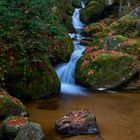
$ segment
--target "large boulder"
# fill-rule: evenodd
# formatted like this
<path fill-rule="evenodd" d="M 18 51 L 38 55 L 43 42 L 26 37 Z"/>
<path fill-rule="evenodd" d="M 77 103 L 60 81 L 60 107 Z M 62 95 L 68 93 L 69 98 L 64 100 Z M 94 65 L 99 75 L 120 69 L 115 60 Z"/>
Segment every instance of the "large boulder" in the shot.
<path fill-rule="evenodd" d="M 138 26 L 140 23 L 140 21 L 138 17 L 126 15 L 127 16 L 125 16 L 121 18 L 115 22 L 114 22 L 106 29 L 108 29 L 108 33 L 109 32 L 113 35 L 119 34 L 120 35 L 124 35 L 131 38 L 135 38 L 139 36 L 140 30 L 140 28 Z"/>
<path fill-rule="evenodd" d="M 43 140 L 44 138 L 44 134 L 42 129 L 40 125 L 37 123 L 29 122 L 31 123 L 27 123 L 20 131 L 17 135 L 15 139 L 13 140 Z"/>
<path fill-rule="evenodd" d="M 59 94 L 60 86 L 60 82 L 56 73 L 53 68 L 49 63 L 41 62 L 38 60 L 34 60 L 36 59 L 32 60 L 28 63 L 27 67 L 25 66 L 24 68 L 24 64 L 16 64 L 9 67 L 7 72 L 5 76 L 6 89 L 13 92 L 11 94 L 20 98 L 38 99 L 39 98 L 44 97 L 55 96 Z"/>
<path fill-rule="evenodd" d="M 139 61 L 138 61 L 134 58 L 126 53 L 116 52 L 117 51 L 112 51 L 98 50 L 100 51 L 96 51 L 89 53 L 86 54 L 78 60 L 75 73 L 76 82 L 80 84 L 88 87 L 95 90 L 98 89 L 102 88 L 105 89 L 112 89 L 121 88 L 131 79 L 138 73 L 140 69 L 139 65 L 140 65 Z"/>
<path fill-rule="evenodd" d="M 82 9 L 81 8 L 80 14 L 80 18 L 82 22 L 86 23 L 90 23 L 99 19 L 104 9 L 104 5 L 95 1 L 93 1 L 89 3 L 86 8 Z"/>
<path fill-rule="evenodd" d="M 27 115 L 27 112 L 25 107 L 20 100 L 9 95 L 5 90 L 1 89 L 0 90 L 0 117 L 6 118 L 6 117 L 15 115 L 19 116 L 23 116 Z"/>
<path fill-rule="evenodd" d="M 18 116 L 11 116 L 7 118 L 2 122 L 2 126 L 4 137 L 6 140 L 13 140 L 16 136 L 18 133 L 22 128 L 25 124 L 27 124 L 28 121 L 27 118 Z"/>
<path fill-rule="evenodd" d="M 98 125 L 97 127 L 95 115 L 87 109 L 81 109 L 83 110 L 75 111 L 71 112 L 66 114 L 66 115 L 59 119 L 55 122 L 55 126 L 57 131 L 62 134 L 71 135 L 88 134 L 95 134 L 99 132 Z"/>
<path fill-rule="evenodd" d="M 140 60 L 140 41 L 135 39 L 130 39 L 121 35 L 114 35 L 116 36 L 111 36 L 99 39 L 99 40 L 94 41 L 90 44 L 91 46 L 86 48 L 85 53 L 86 54 L 91 53 L 91 52 L 103 49 L 104 50 L 112 50 L 120 52 L 127 53 L 135 57 L 139 60 Z"/>

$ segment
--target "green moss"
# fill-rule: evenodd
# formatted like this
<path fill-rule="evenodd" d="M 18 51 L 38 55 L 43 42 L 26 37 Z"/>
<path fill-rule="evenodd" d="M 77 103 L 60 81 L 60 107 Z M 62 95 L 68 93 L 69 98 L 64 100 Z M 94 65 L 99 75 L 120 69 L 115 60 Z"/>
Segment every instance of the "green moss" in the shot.
<path fill-rule="evenodd" d="M 99 51 L 88 55 L 88 54 L 79 59 L 76 67 L 76 71 L 75 73 L 76 77 L 76 81 L 81 84 L 85 86 L 89 87 L 93 89 L 104 88 L 115 88 L 119 87 L 122 83 L 124 83 L 137 72 L 137 64 L 139 64 L 139 62 L 134 60 L 131 56 L 129 56 L 126 54 L 124 54 L 116 52 Z"/>
<path fill-rule="evenodd" d="M 26 109 L 24 105 L 23 105 L 21 101 L 11 96 L 5 91 L 1 89 L 0 94 L 0 111 L 1 109 L 0 113 L 0 117 L 4 117 L 5 118 L 9 116 L 17 115 L 18 116 L 22 116 L 27 115 Z"/>
<path fill-rule="evenodd" d="M 40 62 L 36 60 L 32 60 L 25 69 L 26 70 L 22 70 L 23 67 L 22 64 L 16 65 L 12 67 L 9 67 L 7 74 L 5 76 L 5 80 L 6 88 L 10 91 L 12 91 L 11 95 L 12 94 L 17 97 L 22 98 L 37 99 L 43 97 L 47 97 L 54 96 L 59 94 L 60 86 L 60 82 L 58 78 L 56 73 L 53 68 L 49 63 L 41 62 Z"/>
<path fill-rule="evenodd" d="M 130 55 L 135 56 L 136 59 L 140 60 L 140 41 L 135 39 L 130 39 L 121 35 L 114 35 L 116 36 L 107 37 L 94 41 L 90 44 L 90 48 L 89 46 L 85 51 L 85 55 L 86 54 L 93 52 L 97 50 L 103 49 L 104 50 L 112 50 L 120 52 L 126 53 Z"/>
<path fill-rule="evenodd" d="M 110 25 L 108 28 L 110 29 L 113 34 L 117 34 L 124 35 L 128 37 L 133 38 L 133 34 L 136 30 L 137 32 L 136 26 L 138 22 L 138 18 L 133 16 L 125 16 L 123 17 Z"/>
<path fill-rule="evenodd" d="M 72 3 L 73 6 L 79 8 L 81 7 L 81 0 L 73 0 Z"/>
<path fill-rule="evenodd" d="M 81 21 L 83 21 L 85 23 L 89 23 L 98 19 L 102 13 L 104 9 L 104 5 L 94 1 L 93 1 L 89 3 L 87 7 L 81 10 L 80 13 L 81 14 L 80 17 Z"/>

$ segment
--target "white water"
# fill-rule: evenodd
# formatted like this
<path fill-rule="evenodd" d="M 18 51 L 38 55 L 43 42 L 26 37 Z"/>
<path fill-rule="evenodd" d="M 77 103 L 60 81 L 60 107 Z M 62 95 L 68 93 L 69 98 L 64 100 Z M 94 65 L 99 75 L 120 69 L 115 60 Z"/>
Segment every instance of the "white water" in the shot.
<path fill-rule="evenodd" d="M 113 0 L 108 0 L 108 5 L 112 5 L 113 4 Z"/>
<path fill-rule="evenodd" d="M 75 9 L 75 10 L 72 17 L 72 23 L 75 29 L 81 29 L 85 26 L 84 25 L 80 20 L 80 9 Z"/>
<path fill-rule="evenodd" d="M 86 95 L 86 89 L 80 86 L 75 84 L 75 74 L 74 76 L 75 71 L 75 67 L 78 60 L 82 55 L 83 51 L 85 50 L 85 46 L 80 45 L 80 41 L 82 37 L 80 33 L 80 30 L 82 30 L 84 26 L 84 25 L 80 20 L 80 9 L 75 9 L 75 10 L 72 17 L 72 22 L 74 29 L 75 27 L 76 33 L 76 34 L 74 33 L 70 34 L 70 38 L 75 39 L 74 41 L 73 39 L 74 51 L 71 56 L 70 61 L 68 63 L 62 64 L 56 67 L 56 71 L 59 78 L 61 82 L 61 93 L 70 94 Z M 84 3 L 81 3 L 81 4 L 84 9 Z"/>

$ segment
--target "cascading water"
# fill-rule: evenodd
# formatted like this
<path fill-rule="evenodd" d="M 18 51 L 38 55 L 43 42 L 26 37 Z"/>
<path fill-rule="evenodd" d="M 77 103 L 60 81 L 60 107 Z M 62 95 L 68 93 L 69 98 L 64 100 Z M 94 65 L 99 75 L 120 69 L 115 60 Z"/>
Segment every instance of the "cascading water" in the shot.
<path fill-rule="evenodd" d="M 113 0 L 108 0 L 108 5 L 112 5 L 113 4 Z"/>
<path fill-rule="evenodd" d="M 85 91 L 86 89 L 75 84 L 75 78 L 74 73 L 76 64 L 78 60 L 82 55 L 83 51 L 85 50 L 85 46 L 80 45 L 80 41 L 82 38 L 80 31 L 83 29 L 84 25 L 80 20 L 80 10 L 78 7 L 74 12 L 72 18 L 72 22 L 73 26 L 75 29 L 76 31 L 76 35 L 75 33 L 71 34 L 69 34 L 72 39 L 76 39 L 74 40 L 73 41 L 74 47 L 74 51 L 71 56 L 70 61 L 68 63 L 62 64 L 56 67 L 56 71 L 59 78 L 61 82 L 61 91 L 62 93 L 73 94 L 85 95 Z M 83 9 L 85 7 L 84 3 L 82 2 L 81 4 Z"/>

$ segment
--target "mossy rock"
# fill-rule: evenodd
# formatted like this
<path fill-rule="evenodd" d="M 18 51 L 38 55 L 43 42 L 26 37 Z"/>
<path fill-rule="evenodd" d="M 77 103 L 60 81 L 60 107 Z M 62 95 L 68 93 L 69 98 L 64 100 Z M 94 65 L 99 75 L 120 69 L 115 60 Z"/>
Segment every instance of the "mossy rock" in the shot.
<path fill-rule="evenodd" d="M 101 3 L 106 6 L 107 6 L 109 2 L 107 1 L 109 0 L 86 0 L 86 5 L 87 5 L 91 2 L 93 1 Z"/>
<path fill-rule="evenodd" d="M 100 3 L 93 1 L 89 3 L 86 8 L 82 9 L 81 8 L 80 14 L 80 18 L 82 22 L 86 23 L 90 23 L 94 21 L 97 21 L 100 17 L 104 9 L 104 5 Z"/>
<path fill-rule="evenodd" d="M 23 116 L 27 115 L 27 112 L 25 107 L 20 100 L 9 95 L 5 90 L 1 89 L 0 90 L 0 117 L 5 118 L 9 116 L 15 115 L 19 116 Z"/>
<path fill-rule="evenodd" d="M 127 54 L 122 53 L 113 51 L 106 51 L 100 50 L 89 54 L 85 55 L 78 60 L 76 67 L 75 74 L 76 82 L 80 84 L 95 90 L 100 88 L 111 89 L 121 88 L 124 84 L 128 82 L 128 80 L 132 78 L 139 70 L 139 65 L 140 63 L 132 57 Z"/>
<path fill-rule="evenodd" d="M 43 130 L 39 124 L 37 123 L 30 122 L 26 124 L 23 128 L 23 130 L 22 128 L 20 132 L 19 132 L 14 140 L 32 140 L 30 139 L 35 140 L 44 140 L 45 138 L 45 136 Z"/>
<path fill-rule="evenodd" d="M 138 28 L 136 28 L 139 21 L 140 20 L 136 17 L 132 16 L 125 16 L 123 17 L 110 25 L 108 28 L 114 36 L 114 34 L 117 34 L 124 35 L 131 38 L 135 38 L 138 34 L 139 35 L 140 32 L 136 29 Z"/>
<path fill-rule="evenodd" d="M 81 8 L 81 1 L 83 0 L 73 0 L 72 3 L 73 6 L 77 8 Z"/>
<path fill-rule="evenodd" d="M 131 55 L 137 59 L 140 60 L 140 41 L 135 39 L 130 39 L 121 35 L 116 35 L 114 36 L 113 36 L 102 38 L 98 40 L 94 41 L 90 44 L 90 47 L 87 47 L 84 53 L 87 54 L 92 52 L 95 51 L 102 49 L 103 50 L 112 50 L 124 53 L 129 53 L 127 54 Z"/>
<path fill-rule="evenodd" d="M 68 61 L 74 49 L 74 47 L 71 39 L 66 33 L 66 36 L 64 37 L 62 43 L 61 41 L 59 42 L 60 41 L 57 42 L 56 40 L 55 45 L 53 41 L 51 45 L 51 42 L 47 49 L 47 54 L 49 58 L 49 62 L 54 65 L 60 63 L 64 62 L 63 63 Z"/>
<path fill-rule="evenodd" d="M 40 61 L 35 59 L 33 60 L 26 64 L 28 65 L 18 64 L 12 65 L 8 70 L 6 75 L 5 76 L 5 82 L 7 90 L 12 91 L 12 93 L 11 94 L 20 98 L 38 99 L 39 98 L 46 97 L 55 96 L 59 94 L 60 86 L 60 82 L 56 73 L 54 70 L 54 69 L 49 63 Z"/>
<path fill-rule="evenodd" d="M 2 125 L 4 137 L 6 140 L 13 140 L 21 129 L 25 126 L 28 122 L 27 118 L 18 116 L 11 116 L 7 118 L 2 122 Z"/>
<path fill-rule="evenodd" d="M 104 28 L 102 28 L 97 32 L 94 33 L 96 34 L 92 34 L 95 38 L 99 39 L 100 38 L 107 37 L 111 35 L 122 35 L 126 37 L 136 39 L 136 38 L 139 39 L 140 35 L 139 19 L 139 17 L 130 15 L 129 14 L 115 21 L 111 24 L 108 26 Z"/>
<path fill-rule="evenodd" d="M 80 39 L 80 44 L 86 46 L 90 46 L 91 42 L 92 44 L 92 39 L 90 38 L 85 38 L 81 40 Z"/>
<path fill-rule="evenodd" d="M 86 36 L 91 37 L 95 37 L 100 33 L 101 33 L 103 29 L 108 27 L 112 22 L 112 20 L 110 19 L 105 19 L 98 22 L 94 23 L 92 23 L 90 24 L 85 27 L 84 28 L 82 32 L 83 35 Z"/>

